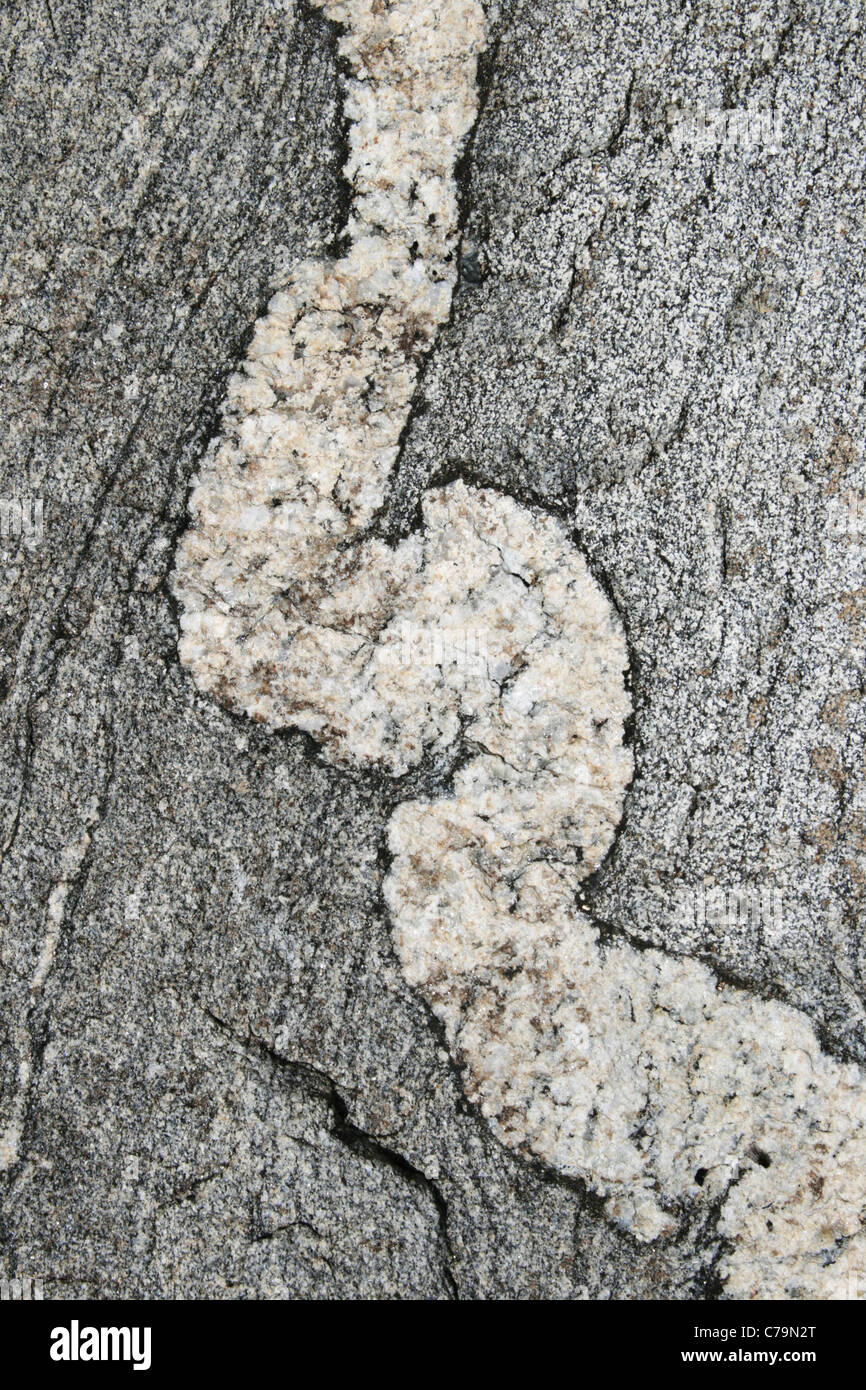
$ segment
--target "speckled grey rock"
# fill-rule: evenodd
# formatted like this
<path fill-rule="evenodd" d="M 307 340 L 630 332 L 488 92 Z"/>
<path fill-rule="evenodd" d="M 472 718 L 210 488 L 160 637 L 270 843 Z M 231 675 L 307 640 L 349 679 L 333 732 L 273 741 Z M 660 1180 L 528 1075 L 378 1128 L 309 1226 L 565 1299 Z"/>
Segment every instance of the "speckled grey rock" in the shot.
<path fill-rule="evenodd" d="M 459 296 L 452 329 L 432 363 L 403 462 L 406 479 L 458 468 L 562 508 L 611 589 L 629 631 L 636 698 L 637 773 L 619 842 L 595 886 L 592 909 L 604 920 L 675 950 L 696 954 L 758 990 L 803 1005 L 838 1053 L 864 1059 L 862 918 L 864 818 L 862 693 L 864 534 L 834 523 L 851 490 L 862 497 L 864 426 L 863 136 L 858 71 L 864 40 L 850 6 L 826 6 L 798 17 L 793 8 L 631 6 L 604 14 L 563 3 L 505 28 L 467 182 L 468 233 L 487 278 Z M 675 908 L 682 885 L 777 886 L 785 904 L 781 930 L 694 931 Z M 672 140 L 674 108 L 773 112 L 781 134 L 755 143 Z"/>
<path fill-rule="evenodd" d="M 308 9 L 254 1 L 75 7 L 51 0 L 3 20 L 5 152 L 2 166 L 4 499 L 44 498 L 42 541 L 3 539 L 3 759 L 0 1133 L 21 1123 L 16 1156 L 0 1176 L 0 1273 L 42 1277 L 49 1296 L 705 1298 L 719 1293 L 714 1220 L 683 1209 L 676 1235 L 643 1247 L 613 1227 L 587 1192 L 504 1150 L 467 1104 L 434 1019 L 402 981 L 381 896 L 385 824 L 407 785 L 326 768 L 303 735 L 265 733 L 201 697 L 179 666 L 170 574 L 190 477 L 212 432 L 226 380 L 271 289 L 293 262 L 328 247 L 346 217 L 338 69 L 332 28 Z M 418 392 L 387 514 L 394 534 L 411 524 L 422 488 L 448 476 L 494 484 L 565 517 L 620 610 L 631 646 L 637 770 L 614 851 L 586 889 L 584 909 L 612 932 L 707 960 L 723 977 L 805 1008 L 835 1056 L 866 1061 L 863 1021 L 863 532 L 837 524 L 863 480 L 863 39 L 850 6 L 581 5 L 547 0 L 501 7 L 483 74 L 483 110 L 462 169 L 465 232 L 460 290 Z M 751 108 L 781 114 L 771 139 L 698 134 L 689 112 Z M 782 912 L 703 912 L 707 888 L 781 893 Z"/>

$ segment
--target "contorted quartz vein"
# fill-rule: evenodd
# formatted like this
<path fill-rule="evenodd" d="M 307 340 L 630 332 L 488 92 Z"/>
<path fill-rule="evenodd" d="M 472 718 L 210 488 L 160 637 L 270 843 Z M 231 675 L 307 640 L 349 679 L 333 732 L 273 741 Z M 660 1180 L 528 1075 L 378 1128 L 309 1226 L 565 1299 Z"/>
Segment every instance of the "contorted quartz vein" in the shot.
<path fill-rule="evenodd" d="M 345 257 L 300 264 L 257 326 L 244 371 L 231 380 L 222 436 L 205 461 L 190 500 L 192 523 L 179 549 L 175 588 L 183 608 L 180 656 L 201 688 L 258 721 L 308 730 L 331 761 L 400 774 L 435 751 L 462 749 L 468 756 L 441 799 L 401 804 L 389 826 L 393 862 L 385 888 L 403 971 L 441 1019 L 469 1093 L 504 1143 L 584 1180 L 605 1197 L 611 1216 L 643 1241 L 670 1234 L 687 1207 L 720 1201 L 726 1292 L 739 1297 L 843 1297 L 866 1293 L 866 1090 L 862 1073 L 823 1054 L 805 1015 L 721 984 L 700 964 L 620 943 L 603 948 L 591 923 L 574 908 L 575 885 L 601 862 L 619 821 L 633 760 L 624 745 L 626 644 L 617 616 L 559 523 L 492 492 L 458 484 L 426 494 L 422 529 L 392 549 L 364 532 L 382 502 L 422 359 L 450 310 L 458 219 L 453 168 L 475 115 L 476 61 L 485 36 L 479 0 L 314 0 L 344 31 L 340 46 L 350 68 L 345 107 L 352 122 L 347 173 L 354 190 Z M 455 636 L 406 660 L 406 631 Z M 465 660 L 465 633 L 483 634 L 483 659 Z"/>

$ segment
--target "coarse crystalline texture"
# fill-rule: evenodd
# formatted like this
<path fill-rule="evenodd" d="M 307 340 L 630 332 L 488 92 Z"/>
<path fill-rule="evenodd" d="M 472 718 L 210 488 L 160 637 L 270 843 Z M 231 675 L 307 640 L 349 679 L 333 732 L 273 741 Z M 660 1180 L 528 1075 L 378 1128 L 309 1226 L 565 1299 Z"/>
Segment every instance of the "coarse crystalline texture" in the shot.
<path fill-rule="evenodd" d="M 393 861 L 384 887 L 402 970 L 442 1022 L 470 1096 L 504 1143 L 588 1184 L 605 1199 L 610 1217 L 643 1241 L 672 1236 L 694 1207 L 718 1205 L 725 1292 L 738 1298 L 866 1296 L 866 1090 L 862 1073 L 825 1055 L 803 1013 L 722 984 L 701 964 L 633 946 L 625 935 L 606 942 L 575 906 L 576 890 L 610 847 L 634 764 L 625 742 L 627 650 L 618 616 L 559 521 L 491 491 L 456 483 L 425 495 L 420 529 L 392 548 L 370 531 L 396 459 L 421 360 L 450 311 L 458 223 L 454 167 L 475 115 L 476 60 L 484 41 L 483 11 L 475 0 L 317 3 L 343 26 L 353 199 L 345 256 L 300 264 L 259 322 L 242 372 L 231 380 L 221 436 L 205 459 L 190 498 L 191 523 L 178 551 L 175 588 L 182 607 L 180 657 L 202 689 L 259 722 L 309 731 L 332 762 L 401 775 L 431 754 L 449 755 L 457 766 L 449 790 L 435 800 L 403 802 L 388 827 Z"/>

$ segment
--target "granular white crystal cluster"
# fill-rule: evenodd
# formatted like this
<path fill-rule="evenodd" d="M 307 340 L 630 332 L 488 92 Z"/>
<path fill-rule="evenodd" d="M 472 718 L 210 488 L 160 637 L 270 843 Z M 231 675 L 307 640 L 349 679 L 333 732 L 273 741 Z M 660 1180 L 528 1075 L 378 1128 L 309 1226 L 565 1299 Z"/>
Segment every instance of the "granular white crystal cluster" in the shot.
<path fill-rule="evenodd" d="M 578 882 L 597 867 L 612 841 L 633 764 L 624 742 L 626 646 L 618 617 L 559 523 L 493 492 L 458 484 L 426 494 L 422 528 L 392 549 L 368 533 L 397 455 L 421 360 L 448 314 L 455 275 L 457 212 L 454 166 L 474 117 L 476 61 L 484 40 L 484 15 L 478 0 L 315 1 L 344 28 L 353 202 L 344 257 L 301 264 L 258 325 L 243 372 L 232 379 L 221 438 L 206 459 L 191 498 L 191 525 L 179 549 L 175 585 L 183 609 L 180 657 L 201 688 L 257 721 L 309 730 L 331 761 L 401 774 L 432 752 L 463 754 L 448 794 L 399 806 L 389 830 L 393 862 L 384 887 L 403 971 L 441 1019 L 469 1093 L 504 1143 L 587 1182 L 605 1198 L 610 1216 L 643 1241 L 672 1235 L 693 1205 L 719 1202 L 727 1245 L 720 1271 L 729 1294 L 745 1298 L 866 1296 L 866 1089 L 861 1072 L 825 1056 L 805 1015 L 723 985 L 704 966 L 620 941 L 605 944 L 574 904 Z M 433 632 L 456 639 L 427 644 L 420 659 L 406 660 L 406 633 Z M 465 633 L 483 634 L 473 660 L 460 660 Z"/>
<path fill-rule="evenodd" d="M 866 1169 L 863 1074 L 822 1054 L 811 1024 L 799 1011 L 723 985 L 703 965 L 618 941 L 604 947 L 593 925 L 573 907 L 577 873 L 540 837 L 533 843 L 505 797 L 486 786 L 480 795 L 471 770 L 457 779 L 454 797 L 429 804 L 405 803 L 392 820 L 391 844 L 397 856 L 386 886 L 404 970 L 444 1023 L 450 1047 L 464 1067 L 468 1092 L 506 1145 L 540 1157 L 565 1174 L 586 1179 L 605 1199 L 610 1216 L 643 1241 L 677 1232 L 685 1205 L 722 1201 L 721 1231 L 731 1242 L 719 1268 L 730 1297 L 864 1297 Z M 518 849 L 513 833 L 516 819 L 525 838 Z"/>
<path fill-rule="evenodd" d="M 347 172 L 355 193 L 348 226 L 351 247 L 342 259 L 301 263 L 257 326 L 244 371 L 230 381 L 224 433 L 190 497 L 193 524 L 178 557 L 177 591 L 184 607 L 181 656 L 203 687 L 252 717 L 275 723 L 291 722 L 330 737 L 329 716 L 347 695 L 345 682 L 364 665 L 370 638 L 386 621 L 389 593 L 397 594 L 419 559 L 410 549 L 395 557 L 384 547 L 350 548 L 381 503 L 423 356 L 449 311 L 454 278 L 457 214 L 453 167 L 474 117 L 476 60 L 484 37 L 483 12 L 476 0 L 448 0 L 428 5 L 371 3 L 321 4 L 328 16 L 347 26 L 340 47 L 351 68 L 345 107 L 352 121 Z M 325 694 L 338 682 L 327 711 L 307 707 L 301 683 L 321 663 Z M 340 739 L 344 718 L 337 712 L 333 737 Z"/>

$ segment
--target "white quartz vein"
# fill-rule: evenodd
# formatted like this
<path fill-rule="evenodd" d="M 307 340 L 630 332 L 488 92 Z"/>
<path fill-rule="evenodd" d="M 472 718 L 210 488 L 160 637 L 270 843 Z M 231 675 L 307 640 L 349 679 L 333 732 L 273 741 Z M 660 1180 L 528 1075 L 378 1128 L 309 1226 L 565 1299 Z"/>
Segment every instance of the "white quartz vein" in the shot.
<path fill-rule="evenodd" d="M 618 617 L 559 523 L 494 492 L 458 484 L 426 494 L 422 529 L 393 548 L 366 534 L 396 460 L 421 360 L 448 314 L 454 282 L 458 218 L 454 168 L 476 112 L 476 62 L 484 43 L 484 14 L 478 0 L 314 0 L 343 30 L 351 152 L 345 171 L 354 191 L 345 256 L 300 264 L 259 323 L 243 369 L 230 383 L 221 436 L 205 460 L 190 498 L 191 523 L 179 549 L 175 585 L 182 608 L 180 658 L 202 689 L 259 722 L 308 730 L 332 762 L 400 775 L 433 752 L 461 747 L 469 753 L 447 795 L 402 803 L 388 828 L 393 863 L 384 886 L 404 975 L 440 1017 L 472 1098 L 504 1143 L 587 1182 L 605 1198 L 609 1216 L 643 1241 L 671 1236 L 688 1207 L 720 1201 L 726 1292 L 735 1297 L 844 1297 L 866 1290 L 866 1089 L 862 1072 L 824 1055 L 805 1015 L 722 984 L 700 964 L 620 942 L 603 948 L 591 923 L 575 909 L 575 889 L 610 847 L 633 766 L 622 732 L 629 710 L 626 645 Z M 407 661 L 406 631 L 456 639 L 429 643 Z M 484 635 L 472 661 L 460 658 L 466 632 Z"/>

